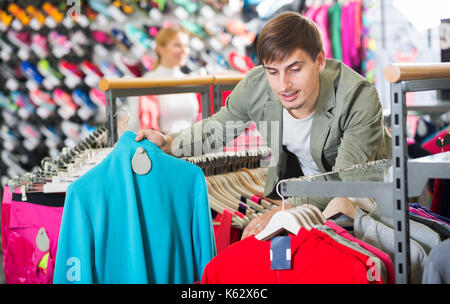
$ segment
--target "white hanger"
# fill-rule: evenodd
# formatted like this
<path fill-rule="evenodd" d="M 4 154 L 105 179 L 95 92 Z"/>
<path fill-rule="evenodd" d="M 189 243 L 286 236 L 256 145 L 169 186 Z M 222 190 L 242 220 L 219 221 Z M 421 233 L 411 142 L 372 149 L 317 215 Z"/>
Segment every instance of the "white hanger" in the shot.
<path fill-rule="evenodd" d="M 255 236 L 256 239 L 261 240 L 267 240 L 285 230 L 295 235 L 297 235 L 303 223 L 300 222 L 297 216 L 290 212 L 285 210 L 284 204 L 285 200 L 283 196 L 279 192 L 278 187 L 280 183 L 285 180 L 281 180 L 276 186 L 276 190 L 278 194 L 282 199 L 282 210 L 277 212 L 274 214 L 265 228 Z"/>

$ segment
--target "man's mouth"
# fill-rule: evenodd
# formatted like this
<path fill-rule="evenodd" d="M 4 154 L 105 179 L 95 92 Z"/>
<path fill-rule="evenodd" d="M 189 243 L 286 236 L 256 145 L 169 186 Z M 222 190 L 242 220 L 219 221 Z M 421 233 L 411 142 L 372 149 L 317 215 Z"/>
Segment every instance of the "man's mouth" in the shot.
<path fill-rule="evenodd" d="M 285 101 L 290 102 L 296 99 L 298 95 L 299 91 L 297 89 L 296 91 L 292 91 L 280 93 L 281 98 Z"/>

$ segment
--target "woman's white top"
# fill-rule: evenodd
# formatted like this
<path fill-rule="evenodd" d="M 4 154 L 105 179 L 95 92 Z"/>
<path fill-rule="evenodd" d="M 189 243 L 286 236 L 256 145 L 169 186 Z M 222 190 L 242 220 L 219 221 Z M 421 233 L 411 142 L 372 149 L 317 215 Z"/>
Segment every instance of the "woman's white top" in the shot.
<path fill-rule="evenodd" d="M 159 103 L 160 113 L 159 122 L 160 130 L 164 133 L 172 133 L 180 131 L 191 126 L 195 122 L 199 109 L 198 100 L 195 93 L 182 93 L 178 94 L 157 95 Z M 168 68 L 160 65 L 154 70 L 145 74 L 143 77 L 185 77 L 186 75 L 178 68 Z"/>

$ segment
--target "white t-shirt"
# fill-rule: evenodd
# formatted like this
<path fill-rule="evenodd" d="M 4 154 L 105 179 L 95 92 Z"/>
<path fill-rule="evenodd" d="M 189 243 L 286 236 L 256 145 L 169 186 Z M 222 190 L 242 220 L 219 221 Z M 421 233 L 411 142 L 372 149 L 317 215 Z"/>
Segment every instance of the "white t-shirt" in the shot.
<path fill-rule="evenodd" d="M 167 134 L 177 132 L 189 127 L 195 122 L 199 108 L 198 100 L 195 93 L 181 93 L 179 94 L 175 94 L 157 95 L 159 104 L 159 126 L 161 131 Z M 139 116 L 138 97 L 128 97 L 128 110 L 130 114 L 130 120 L 128 124 L 128 130 L 136 131 L 139 130 Z M 185 77 L 186 75 L 178 68 L 167 68 L 160 65 L 154 70 L 143 75 L 144 78 L 149 77 Z"/>
<path fill-rule="evenodd" d="M 294 153 L 297 157 L 304 175 L 309 176 L 321 173 L 310 152 L 310 138 L 312 122 L 314 113 L 303 119 L 295 119 L 287 110 L 283 108 L 283 143 L 290 152 Z"/>
<path fill-rule="evenodd" d="M 181 94 L 176 94 L 158 95 L 158 98 L 160 110 L 159 125 L 162 132 L 167 133 L 179 132 L 180 131 L 191 126 L 195 121 L 199 108 L 198 101 L 195 93 L 183 93 Z M 174 68 L 172 69 L 164 67 L 160 65 L 154 70 L 144 75 L 143 77 L 185 77 L 186 75 L 178 68 Z"/>

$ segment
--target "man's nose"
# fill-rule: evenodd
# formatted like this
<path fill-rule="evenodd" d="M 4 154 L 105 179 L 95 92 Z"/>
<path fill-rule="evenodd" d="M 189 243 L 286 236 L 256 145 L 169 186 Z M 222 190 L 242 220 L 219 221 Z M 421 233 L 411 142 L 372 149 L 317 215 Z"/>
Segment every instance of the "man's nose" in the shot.
<path fill-rule="evenodd" d="M 282 91 L 286 91 L 290 89 L 292 86 L 292 82 L 290 78 L 288 75 L 282 74 L 280 76 L 280 86 L 282 89 Z"/>

